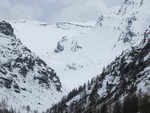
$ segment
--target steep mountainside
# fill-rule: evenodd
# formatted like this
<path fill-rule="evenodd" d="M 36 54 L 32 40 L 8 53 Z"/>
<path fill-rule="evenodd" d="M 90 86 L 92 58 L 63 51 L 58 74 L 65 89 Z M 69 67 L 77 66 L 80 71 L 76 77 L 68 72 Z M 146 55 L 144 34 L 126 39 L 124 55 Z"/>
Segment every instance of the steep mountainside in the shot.
<path fill-rule="evenodd" d="M 139 46 L 135 46 L 130 50 L 126 50 L 105 68 L 104 68 L 102 73 L 96 77 L 91 80 L 87 85 L 85 84 L 77 89 L 75 89 L 62 99 L 62 101 L 56 105 L 53 106 L 50 113 L 60 113 L 64 112 L 73 113 L 91 113 L 91 112 L 95 113 L 94 111 L 95 109 L 99 109 L 101 105 L 106 104 L 106 105 L 110 105 L 117 100 L 125 98 L 126 96 L 135 92 L 137 93 L 140 91 L 143 93 L 148 93 L 150 96 L 150 26 L 145 32 L 145 36 L 144 36 L 142 41 Z M 145 112 L 143 113 L 147 113 L 149 112 Z M 110 110 L 109 107 L 108 110 Z"/>
<path fill-rule="evenodd" d="M 61 97 L 62 93 L 62 88 L 61 83 L 58 77 L 53 69 L 49 67 L 46 63 L 32 52 L 27 47 L 23 45 L 19 39 L 14 35 L 14 30 L 9 23 L 8 23 L 4 21 L 0 22 L 0 91 L 0 101 L 4 100 L 8 105 L 8 109 L 11 106 L 18 109 L 21 107 L 29 105 L 32 109 L 37 109 L 37 107 L 39 111 L 41 111 L 49 107 L 49 105 L 53 103 L 53 102 L 57 102 Z"/>
<path fill-rule="evenodd" d="M 58 112 L 56 113 L 63 112 L 61 111 L 72 113 L 90 113 L 94 109 L 98 109 L 101 105 L 105 104 L 109 105 L 119 99 L 123 99 L 130 94 L 140 91 L 150 94 L 150 34 L 150 24 L 148 20 L 150 19 L 150 11 L 149 13 L 150 5 L 150 0 L 126 0 L 125 1 L 119 10 L 116 14 L 106 15 L 102 15 L 99 19 L 93 31 L 83 34 L 84 38 L 81 39 L 80 44 L 84 51 L 88 58 L 96 62 L 101 61 L 99 65 L 105 65 L 106 68 L 101 68 L 102 72 L 101 74 L 94 78 L 88 83 L 81 86 L 77 89 L 73 89 L 66 97 L 62 98 L 61 102 L 55 105 L 51 109 L 52 113 Z M 82 46 L 85 42 L 87 46 Z M 84 74 L 85 78 L 87 76 L 85 72 Z M 110 63 L 107 67 L 106 63 Z M 98 36 L 103 38 L 96 38 Z"/>

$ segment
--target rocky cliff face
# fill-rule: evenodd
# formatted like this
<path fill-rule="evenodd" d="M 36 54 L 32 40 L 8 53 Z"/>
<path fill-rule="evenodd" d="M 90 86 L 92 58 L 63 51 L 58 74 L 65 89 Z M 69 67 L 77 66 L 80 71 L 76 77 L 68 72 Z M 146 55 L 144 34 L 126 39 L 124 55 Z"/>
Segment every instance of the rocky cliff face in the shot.
<path fill-rule="evenodd" d="M 46 103 L 51 100 L 56 101 L 60 95 L 58 94 L 61 94 L 62 88 L 61 83 L 55 71 L 46 64 L 42 59 L 37 56 L 29 49 L 21 43 L 21 41 L 17 38 L 13 32 L 14 31 L 10 24 L 4 21 L 0 22 L 0 88 L 1 90 L 0 95 L 1 99 L 5 99 L 8 103 L 9 104 L 16 107 L 17 106 L 29 105 L 30 106 L 34 109 L 34 107 L 46 107 Z"/>

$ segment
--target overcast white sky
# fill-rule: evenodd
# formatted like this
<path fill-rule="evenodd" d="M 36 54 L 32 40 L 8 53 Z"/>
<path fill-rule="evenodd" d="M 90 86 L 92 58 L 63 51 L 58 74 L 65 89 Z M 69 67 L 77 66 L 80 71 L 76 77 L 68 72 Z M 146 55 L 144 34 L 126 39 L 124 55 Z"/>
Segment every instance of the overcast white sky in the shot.
<path fill-rule="evenodd" d="M 73 21 L 82 21 L 86 20 L 97 19 L 102 13 L 111 11 L 110 10 L 110 8 L 115 7 L 122 4 L 125 1 L 123 0 L 0 0 L 0 15 L 1 15 L 0 19 L 12 20 L 25 19 L 35 20 L 51 22 L 52 21 L 70 20 Z"/>

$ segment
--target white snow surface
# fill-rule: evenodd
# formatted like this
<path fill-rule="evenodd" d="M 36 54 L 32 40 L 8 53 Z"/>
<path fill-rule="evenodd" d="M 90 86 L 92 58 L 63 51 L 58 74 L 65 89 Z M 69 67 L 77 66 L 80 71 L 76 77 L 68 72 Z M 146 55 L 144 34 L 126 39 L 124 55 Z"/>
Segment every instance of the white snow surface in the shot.
<path fill-rule="evenodd" d="M 41 22 L 33 21 L 22 20 L 16 21 L 10 21 L 15 30 L 15 34 L 19 37 L 24 44 L 46 61 L 57 73 L 64 87 L 69 91 L 75 87 L 77 87 L 90 79 L 98 74 L 100 74 L 104 66 L 107 66 L 107 64 L 114 60 L 116 56 L 120 55 L 122 51 L 131 48 L 131 46 L 138 45 L 144 35 L 145 30 L 149 27 L 150 11 L 149 13 L 150 5 L 149 0 L 144 0 L 142 5 L 140 0 L 137 0 L 136 3 L 132 3 L 134 0 L 130 0 L 129 3 L 122 5 L 121 12 L 117 14 L 113 13 L 105 15 L 106 14 L 102 15 L 103 19 L 97 22 L 93 21 L 79 22 L 59 22 L 55 24 L 49 24 Z M 123 40 L 128 32 L 129 30 L 133 32 L 135 36 L 131 37 L 131 41 L 124 43 Z M 58 41 L 63 48 L 63 51 L 57 53 L 53 51 L 56 50 Z M 131 20 L 132 24 L 129 23 L 129 20 Z"/>

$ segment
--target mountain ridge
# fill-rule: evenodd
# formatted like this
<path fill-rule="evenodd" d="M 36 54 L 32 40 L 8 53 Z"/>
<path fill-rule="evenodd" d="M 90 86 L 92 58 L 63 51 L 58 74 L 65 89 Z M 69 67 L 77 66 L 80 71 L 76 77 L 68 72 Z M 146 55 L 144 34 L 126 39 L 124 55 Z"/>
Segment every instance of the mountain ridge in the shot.
<path fill-rule="evenodd" d="M 59 98 L 62 93 L 62 86 L 60 81 L 57 75 L 53 69 L 49 67 L 46 63 L 32 52 L 27 47 L 23 45 L 19 39 L 14 35 L 13 30 L 13 29 L 10 24 L 4 21 L 0 22 L 0 40 L 1 38 L 0 47 L 0 76 L 1 100 L 6 100 L 10 107 L 11 106 L 16 107 L 19 109 L 18 107 L 21 106 L 25 105 L 25 106 L 29 105 L 33 109 L 38 109 L 35 107 L 44 107 L 48 101 L 47 99 L 55 101 L 57 101 L 58 100 L 54 98 Z M 50 96 L 42 97 L 39 95 L 48 95 L 46 94 L 53 95 L 57 95 L 53 97 Z"/>

